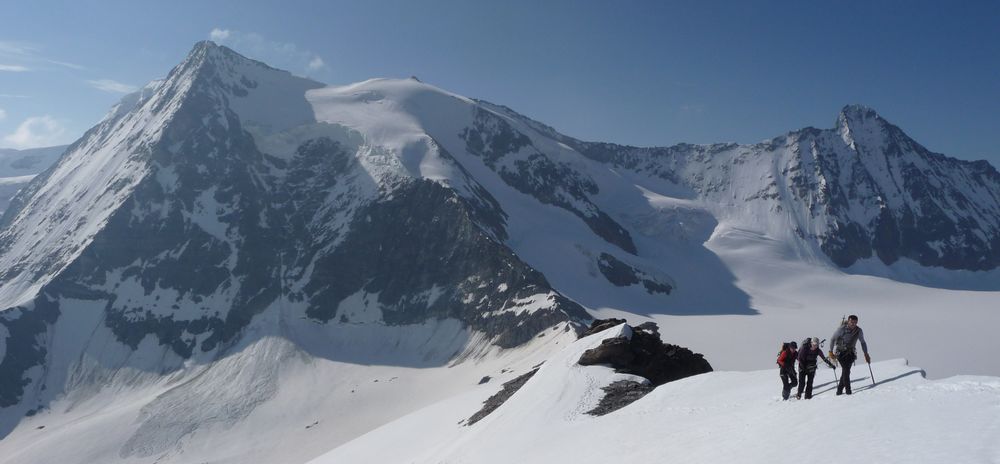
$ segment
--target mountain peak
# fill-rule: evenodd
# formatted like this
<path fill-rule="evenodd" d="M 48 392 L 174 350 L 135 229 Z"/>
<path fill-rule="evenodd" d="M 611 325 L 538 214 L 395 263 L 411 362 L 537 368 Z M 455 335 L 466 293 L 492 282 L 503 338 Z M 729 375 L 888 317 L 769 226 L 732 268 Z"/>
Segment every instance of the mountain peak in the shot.
<path fill-rule="evenodd" d="M 192 53 L 201 50 L 208 50 L 220 47 L 214 41 L 208 40 L 203 40 L 195 43 L 192 49 Z"/>
<path fill-rule="evenodd" d="M 867 106 L 859 104 L 852 104 L 844 106 L 838 116 L 836 126 L 837 131 L 846 143 L 852 144 L 860 138 L 869 139 L 885 132 L 889 124 L 886 120 L 879 115 L 875 110 Z"/>
<path fill-rule="evenodd" d="M 838 127 L 846 125 L 853 127 L 866 124 L 870 124 L 874 122 L 884 122 L 884 119 L 873 109 L 867 106 L 859 104 L 851 104 L 843 107 L 839 113 L 837 123 Z"/>
<path fill-rule="evenodd" d="M 209 40 L 196 42 L 182 64 L 194 64 L 199 65 L 210 62 L 228 61 L 231 62 L 246 62 L 269 68 L 266 64 L 246 57 L 231 49 Z"/>

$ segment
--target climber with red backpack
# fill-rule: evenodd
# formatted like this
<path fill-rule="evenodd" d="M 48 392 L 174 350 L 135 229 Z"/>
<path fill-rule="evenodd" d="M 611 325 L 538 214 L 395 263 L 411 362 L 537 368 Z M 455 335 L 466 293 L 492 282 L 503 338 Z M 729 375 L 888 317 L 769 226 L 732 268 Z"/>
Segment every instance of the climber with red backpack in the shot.
<path fill-rule="evenodd" d="M 782 396 L 783 400 L 788 400 L 790 396 L 791 391 L 797 384 L 795 367 L 794 366 L 797 354 L 797 343 L 793 341 L 791 342 L 783 343 L 781 349 L 777 357 L 777 363 L 779 366 L 779 375 L 783 383 Z"/>

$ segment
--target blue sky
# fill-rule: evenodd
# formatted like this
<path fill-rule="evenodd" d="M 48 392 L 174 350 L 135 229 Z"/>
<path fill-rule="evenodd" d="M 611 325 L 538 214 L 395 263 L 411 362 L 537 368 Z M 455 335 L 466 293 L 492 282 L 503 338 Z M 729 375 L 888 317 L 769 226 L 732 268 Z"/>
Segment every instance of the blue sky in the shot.
<path fill-rule="evenodd" d="M 121 1 L 30 2 L 0 0 L 0 147 L 22 147 L 71 142 L 93 124 L 126 92 L 164 75 L 185 56 L 196 41 L 210 38 L 269 64 L 331 84 L 344 84 L 373 77 L 407 77 L 411 75 L 450 91 L 503 104 L 577 138 L 640 145 L 668 145 L 676 143 L 755 142 L 806 126 L 831 127 L 841 106 L 858 102 L 872 107 L 930 149 L 963 159 L 986 159 L 1000 165 L 1000 2 L 841 1 L 831 2 L 502 1 L 236 2 L 228 1 L 172 2 Z"/>

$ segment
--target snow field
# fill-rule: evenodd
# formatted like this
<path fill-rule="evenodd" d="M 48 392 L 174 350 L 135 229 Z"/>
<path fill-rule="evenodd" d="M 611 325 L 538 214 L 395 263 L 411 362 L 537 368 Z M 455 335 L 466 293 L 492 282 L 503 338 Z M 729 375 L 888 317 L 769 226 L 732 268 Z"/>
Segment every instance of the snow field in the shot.
<path fill-rule="evenodd" d="M 925 381 L 920 370 L 899 359 L 874 363 L 878 384 L 872 389 L 865 365 L 857 365 L 853 373 L 855 395 L 835 397 L 832 371 L 823 367 L 817 374 L 813 400 L 781 401 L 777 369 L 748 372 L 713 372 L 665 384 L 631 405 L 602 417 L 583 415 L 603 394 L 599 389 L 620 377 L 604 366 L 585 367 L 574 364 L 582 352 L 619 333 L 614 329 L 583 339 L 557 354 L 505 404 L 471 428 L 460 424 L 488 394 L 474 392 L 431 406 L 369 433 L 318 458 L 311 463 L 374 462 L 455 464 L 460 463 L 598 463 L 632 461 L 702 463 L 718 462 L 793 463 L 833 456 L 849 456 L 857 462 L 939 463 L 944 462 L 987 463 L 1000 459 L 1000 445 L 993 439 L 1000 430 L 1000 379 L 993 377 L 957 377 L 936 381 Z"/>

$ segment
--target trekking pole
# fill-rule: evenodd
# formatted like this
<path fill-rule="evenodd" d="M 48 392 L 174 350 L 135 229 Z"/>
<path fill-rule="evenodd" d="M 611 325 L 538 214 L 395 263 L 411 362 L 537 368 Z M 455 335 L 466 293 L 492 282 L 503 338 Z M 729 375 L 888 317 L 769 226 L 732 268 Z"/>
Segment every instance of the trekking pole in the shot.
<path fill-rule="evenodd" d="M 868 365 L 871 377 L 873 387 L 875 386 L 875 382 L 870 362 L 867 362 Z"/>

